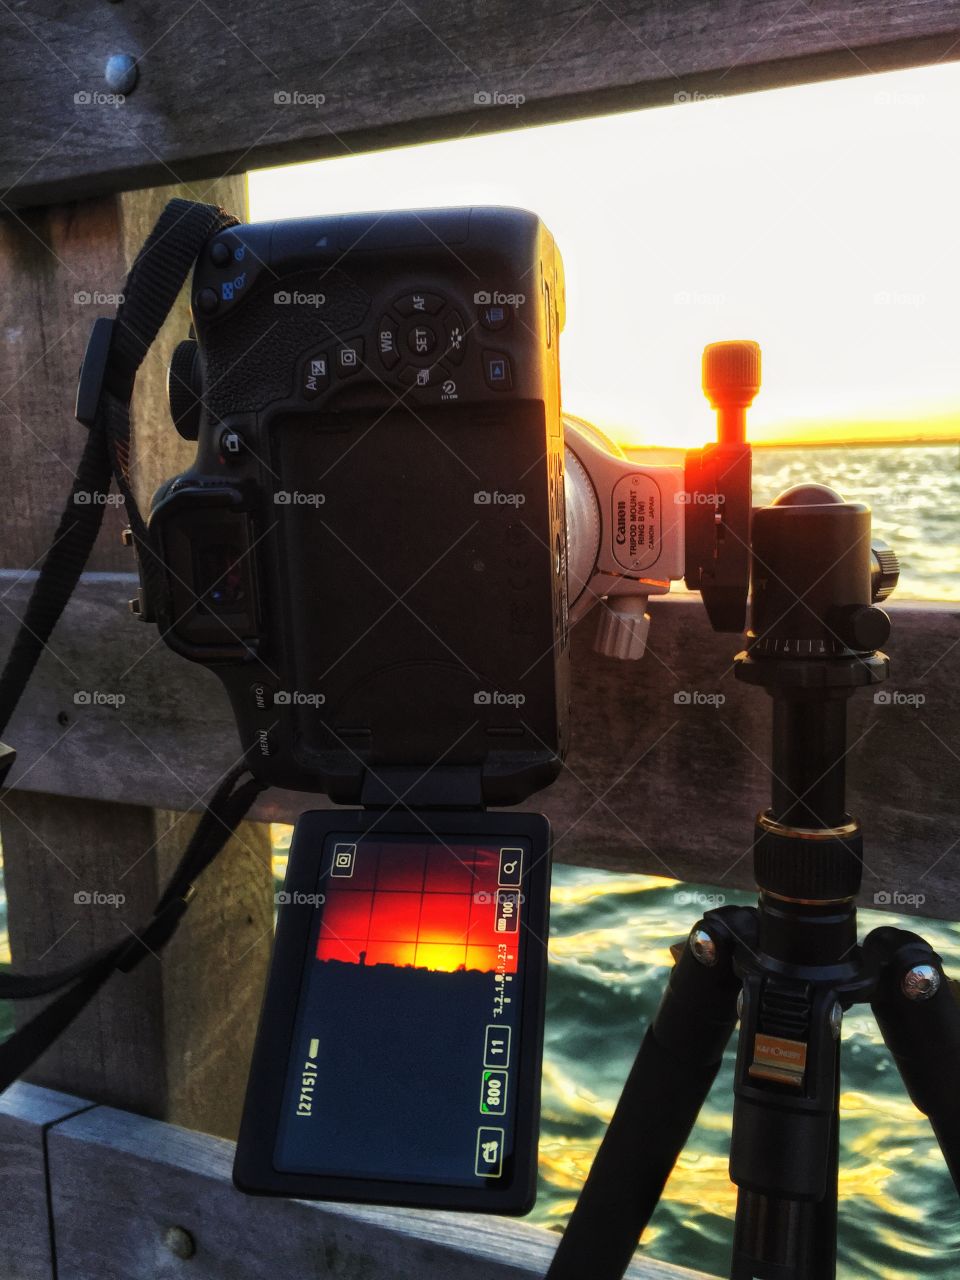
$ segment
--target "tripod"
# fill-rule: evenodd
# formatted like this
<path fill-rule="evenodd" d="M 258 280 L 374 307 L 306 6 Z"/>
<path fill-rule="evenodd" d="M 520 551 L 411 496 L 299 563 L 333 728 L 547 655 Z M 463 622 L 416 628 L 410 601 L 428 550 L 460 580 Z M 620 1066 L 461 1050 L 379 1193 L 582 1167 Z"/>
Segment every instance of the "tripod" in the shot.
<path fill-rule="evenodd" d="M 875 605 L 897 582 L 896 558 L 871 546 L 869 508 L 844 502 L 832 489 L 812 485 L 795 487 L 753 515 L 752 622 L 747 649 L 735 657 L 736 678 L 765 688 L 773 698 L 772 806 L 757 818 L 753 849 L 758 907 L 709 910 L 674 952 L 676 960 L 662 1003 L 644 1039 L 548 1275 L 548 1280 L 620 1280 L 720 1067 L 722 1053 L 740 1017 L 729 1173 L 738 1190 L 730 1280 L 830 1280 L 835 1276 L 838 1157 L 839 1039 L 843 1013 L 855 1004 L 869 1003 L 913 1103 L 929 1117 L 955 1185 L 960 1189 L 960 1003 L 936 953 L 916 934 L 889 927 L 877 928 L 858 946 L 855 903 L 863 868 L 861 830 L 845 808 L 846 703 L 855 690 L 884 680 L 889 661 L 879 650 L 890 632 L 888 616 Z"/>

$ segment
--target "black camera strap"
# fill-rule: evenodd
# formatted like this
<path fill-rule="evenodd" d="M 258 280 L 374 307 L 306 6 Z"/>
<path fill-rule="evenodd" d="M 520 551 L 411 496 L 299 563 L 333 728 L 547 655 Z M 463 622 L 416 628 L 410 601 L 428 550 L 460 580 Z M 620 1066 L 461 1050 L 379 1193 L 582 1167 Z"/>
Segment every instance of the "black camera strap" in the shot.
<path fill-rule="evenodd" d="M 148 530 L 136 504 L 130 484 L 130 406 L 136 374 L 207 240 L 220 229 L 237 224 L 238 219 L 217 207 L 174 198 L 166 206 L 131 268 L 115 318 L 96 320 L 87 348 L 77 394 L 77 417 L 90 431 L 55 538 L 44 560 L 0 679 L 0 734 L 5 729 L 45 647 L 76 586 L 100 530 L 106 503 L 95 498 L 108 492 L 113 478 L 122 492 L 147 589 L 161 598 L 166 588 Z M 148 954 L 157 953 L 173 935 L 193 894 L 195 880 L 217 855 L 263 787 L 242 765 L 225 777 L 207 805 L 177 867 L 146 926 L 134 935 L 58 971 L 29 975 L 0 971 L 0 999 L 25 999 L 60 993 L 37 1015 L 0 1045 L 0 1092 L 22 1074 L 75 1018 L 115 970 L 128 973 Z M 93 501 L 77 501 L 77 494 L 96 495 Z"/>

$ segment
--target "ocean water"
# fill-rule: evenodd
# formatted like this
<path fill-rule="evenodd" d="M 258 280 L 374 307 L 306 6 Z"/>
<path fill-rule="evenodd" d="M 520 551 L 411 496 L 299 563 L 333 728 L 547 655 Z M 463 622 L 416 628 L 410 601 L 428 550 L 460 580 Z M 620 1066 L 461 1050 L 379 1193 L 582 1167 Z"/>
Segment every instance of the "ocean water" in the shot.
<path fill-rule="evenodd" d="M 871 508 L 874 535 L 894 548 L 901 562 L 901 575 L 895 598 L 902 600 L 960 601 L 960 439 L 956 442 L 919 445 L 886 445 L 779 448 L 755 448 L 753 454 L 754 505 L 766 505 L 785 489 L 797 484 L 810 482 L 832 486 L 848 501 L 866 502 Z M 630 457 L 651 463 L 683 463 L 683 450 L 646 448 L 629 446 Z M 684 591 L 682 584 L 674 584 L 673 591 Z"/>
<path fill-rule="evenodd" d="M 755 505 L 767 504 L 786 487 L 808 481 L 834 486 L 846 500 L 866 502 L 872 508 L 873 533 L 893 547 L 901 561 L 901 576 L 895 599 L 960 600 L 960 445 L 956 444 L 839 447 L 755 450 L 753 464 Z"/>
<path fill-rule="evenodd" d="M 538 1201 L 528 1221 L 558 1229 L 565 1224 L 672 966 L 669 946 L 684 936 L 717 894 L 711 887 L 687 885 L 648 876 L 615 874 L 557 864 L 552 899 Z M 842 1030 L 841 1152 L 838 1269 L 839 1280 L 915 1280 L 921 1276 L 943 1280 L 960 1275 L 960 1204 L 928 1123 L 909 1100 L 868 1007 L 848 1012 Z M 736 1196 L 727 1171 L 735 1044 L 733 1039 L 714 1087 L 642 1241 L 643 1255 L 721 1276 L 727 1276 Z M 901 923 L 928 939 L 953 974 L 960 974 L 960 926 L 915 918 Z M 897 923 L 889 914 L 865 910 L 859 913 L 861 937 L 878 925 Z M 751 903 L 750 894 L 724 891 L 726 903 Z"/>
<path fill-rule="evenodd" d="M 614 874 L 560 865 L 554 870 L 538 1202 L 528 1221 L 557 1230 L 565 1224 L 647 1025 L 655 1011 L 671 964 L 670 945 L 684 937 L 704 908 L 697 896 L 717 893 L 708 886 L 683 885 L 650 876 Z M 960 1206 L 926 1119 L 910 1104 L 869 1011 L 853 1010 L 845 1019 L 842 1036 L 843 1057 L 839 1258 L 839 1280 L 947 1279 L 960 1275 Z M 755 500 L 763 504 L 791 484 L 809 481 L 832 484 L 847 498 L 871 503 L 876 532 L 897 550 L 903 567 L 898 597 L 960 601 L 960 470 L 957 445 L 758 450 L 754 457 Z M 726 1276 L 736 1195 L 727 1175 L 733 1060 L 733 1046 L 643 1240 L 642 1253 L 720 1276 Z M 960 976 L 960 926 L 914 918 L 901 922 L 927 937 L 954 974 Z M 861 936 L 876 925 L 897 923 L 889 913 L 860 912 Z M 275 828 L 276 872 L 281 874 L 290 828 Z M 6 959 L 6 905 L 0 887 L 0 961 Z M 0 1038 L 13 1026 L 9 1007 L 0 1003 Z M 726 892 L 726 902 L 750 902 L 750 895 Z"/>

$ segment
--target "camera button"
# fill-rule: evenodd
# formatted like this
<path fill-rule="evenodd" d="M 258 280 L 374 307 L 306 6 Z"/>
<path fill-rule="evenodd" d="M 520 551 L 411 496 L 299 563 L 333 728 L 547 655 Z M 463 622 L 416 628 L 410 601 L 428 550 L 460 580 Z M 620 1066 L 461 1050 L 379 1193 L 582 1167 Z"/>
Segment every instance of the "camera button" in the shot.
<path fill-rule="evenodd" d="M 196 303 L 197 309 L 206 314 L 211 314 L 216 311 L 219 305 L 219 297 L 216 291 L 211 288 L 203 288 L 196 297 Z"/>
<path fill-rule="evenodd" d="M 256 681 L 250 687 L 250 694 L 254 710 L 271 713 L 276 701 L 276 690 L 273 684 L 263 681 Z"/>
<path fill-rule="evenodd" d="M 231 262 L 233 256 L 230 246 L 226 241 L 219 240 L 214 242 L 210 249 L 210 259 L 214 266 L 222 267 Z"/>
<path fill-rule="evenodd" d="M 510 320 L 510 314 L 507 306 L 499 304 L 490 303 L 479 307 L 478 316 L 480 324 L 485 328 L 492 331 L 497 331 L 506 327 Z"/>
<path fill-rule="evenodd" d="M 482 356 L 484 374 L 487 384 L 492 388 L 498 390 L 509 390 L 512 386 L 512 375 L 509 357 L 505 353 L 494 351 L 484 350 Z"/>
<path fill-rule="evenodd" d="M 420 314 L 437 314 L 444 308 L 445 300 L 438 295 L 424 292 L 418 292 L 402 296 L 395 301 L 394 306 L 395 310 L 404 317 L 408 317 Z"/>
<path fill-rule="evenodd" d="M 221 457 L 225 460 L 236 457 L 242 453 L 244 445 L 243 438 L 238 432 L 225 428 L 220 434 L 218 443 Z"/>
<path fill-rule="evenodd" d="M 387 369 L 392 369 L 399 363 L 400 355 L 398 348 L 398 338 L 399 332 L 397 324 L 387 316 L 383 316 L 379 324 L 378 331 L 378 351 L 381 362 Z"/>
<path fill-rule="evenodd" d="M 436 349 L 438 342 L 437 333 L 433 326 L 424 322 L 408 325 L 406 332 L 406 342 L 410 352 L 420 358 L 426 357 Z"/>
<path fill-rule="evenodd" d="M 303 399 L 312 400 L 328 388 L 330 383 L 329 356 L 325 353 L 317 353 L 306 360 L 303 365 L 300 382 L 300 393 Z"/>
<path fill-rule="evenodd" d="M 464 355 L 466 343 L 466 332 L 460 315 L 453 311 L 447 318 L 445 324 L 445 345 L 444 358 L 453 363 L 457 364 L 461 363 Z"/>
<path fill-rule="evenodd" d="M 363 340 L 358 338 L 349 341 L 338 348 L 337 353 L 337 369 L 339 374 L 345 377 L 352 376 L 360 371 L 363 366 L 364 345 Z"/>
<path fill-rule="evenodd" d="M 418 367 L 411 365 L 406 365 L 400 371 L 398 376 L 401 383 L 407 386 L 416 386 L 425 387 L 435 384 L 442 371 L 431 367 Z"/>

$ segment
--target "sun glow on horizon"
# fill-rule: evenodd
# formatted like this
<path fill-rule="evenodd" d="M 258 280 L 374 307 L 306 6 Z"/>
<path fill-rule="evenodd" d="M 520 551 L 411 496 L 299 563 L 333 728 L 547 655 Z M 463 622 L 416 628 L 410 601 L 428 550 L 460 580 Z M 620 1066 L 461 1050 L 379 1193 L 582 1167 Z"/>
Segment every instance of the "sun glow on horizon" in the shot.
<path fill-rule="evenodd" d="M 363 841 L 353 873 L 347 878 L 328 876 L 315 958 L 365 967 L 387 966 L 446 972 L 471 971 L 516 973 L 518 960 L 517 931 L 497 927 L 498 898 L 508 890 L 498 889 L 498 871 L 503 854 L 493 848 L 460 846 L 456 854 L 446 845 L 430 848 L 409 844 L 399 848 L 373 841 Z"/>
<path fill-rule="evenodd" d="M 960 438 L 957 307 L 960 262 L 952 250 L 960 178 L 950 158 L 960 152 L 960 65 L 954 63 L 775 90 L 253 172 L 249 176 L 251 218 L 257 220 L 334 212 L 473 203 L 519 204 L 539 212 L 556 237 L 566 264 L 568 303 L 561 353 L 565 406 L 627 443 L 690 447 L 712 437 L 712 419 L 698 384 L 702 345 L 719 338 L 753 337 L 763 346 L 765 385 L 750 416 L 750 435 L 756 442 Z"/>

